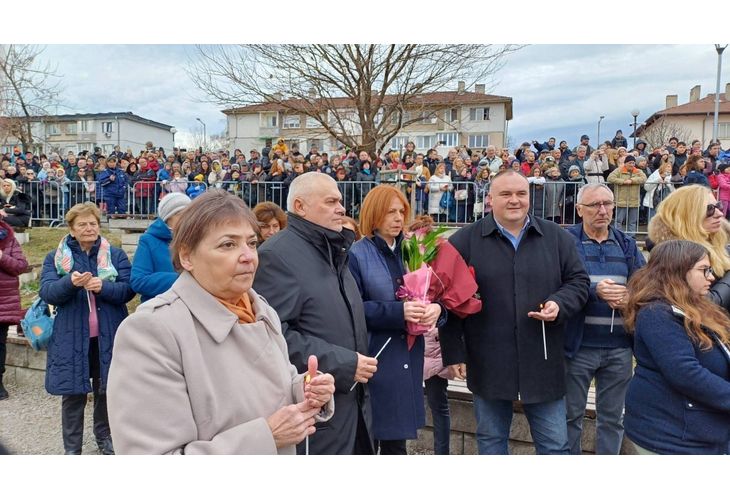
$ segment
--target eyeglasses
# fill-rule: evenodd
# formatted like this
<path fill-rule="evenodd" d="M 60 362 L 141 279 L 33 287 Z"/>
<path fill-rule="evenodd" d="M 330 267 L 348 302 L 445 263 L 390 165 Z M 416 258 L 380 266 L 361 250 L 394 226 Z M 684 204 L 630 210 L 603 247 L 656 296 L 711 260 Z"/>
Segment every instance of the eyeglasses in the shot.
<path fill-rule="evenodd" d="M 608 211 L 612 210 L 615 205 L 614 201 L 601 201 L 595 202 L 588 204 L 584 204 L 579 204 L 592 210 L 599 210 L 602 206 Z"/>
<path fill-rule="evenodd" d="M 703 272 L 705 279 L 709 280 L 711 276 L 714 276 L 714 271 L 712 267 L 703 267 L 699 268 L 693 268 L 699 271 Z"/>
<path fill-rule="evenodd" d="M 707 204 L 706 209 L 706 218 L 708 218 L 712 217 L 715 213 L 716 209 L 722 212 L 723 208 L 723 203 L 720 201 L 716 202 L 718 203 L 712 204 Z"/>

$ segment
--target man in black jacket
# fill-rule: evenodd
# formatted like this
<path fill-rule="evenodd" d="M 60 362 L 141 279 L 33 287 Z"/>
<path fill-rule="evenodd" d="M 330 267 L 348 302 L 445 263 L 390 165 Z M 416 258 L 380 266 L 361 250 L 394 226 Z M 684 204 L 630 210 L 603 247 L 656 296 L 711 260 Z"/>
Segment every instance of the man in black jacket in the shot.
<path fill-rule="evenodd" d="M 581 310 L 587 300 L 590 281 L 571 236 L 555 223 L 529 216 L 529 186 L 525 176 L 509 169 L 494 177 L 488 197 L 493 208 L 492 213 L 455 233 L 449 240 L 474 270 L 483 306 L 480 312 L 463 320 L 452 314 L 440 332 L 443 360 L 452 375 L 464 378 L 468 372 L 467 384 L 474 396 L 474 405 L 477 422 L 477 441 L 480 454 L 507 454 L 513 401 L 520 400 L 529 422 L 537 454 L 565 454 L 569 452 L 565 414 L 564 324 L 566 320 Z"/>
<path fill-rule="evenodd" d="M 367 331 L 362 300 L 357 285 L 348 268 L 348 250 L 354 239 L 354 232 L 342 228 L 342 218 L 345 214 L 341 194 L 334 179 L 326 174 L 311 172 L 300 175 L 291 183 L 287 199 L 288 223 L 286 228 L 267 240 L 259 249 L 259 264 L 253 288 L 265 297 L 279 315 L 288 347 L 290 361 L 300 373 L 306 371 L 308 356 L 317 355 L 320 370 L 335 377 L 335 415 L 327 422 L 317 425 L 317 431 L 310 439 L 310 454 L 373 454 L 370 432 L 371 413 L 367 383 L 377 369 L 377 360 L 366 355 L 368 351 Z"/>

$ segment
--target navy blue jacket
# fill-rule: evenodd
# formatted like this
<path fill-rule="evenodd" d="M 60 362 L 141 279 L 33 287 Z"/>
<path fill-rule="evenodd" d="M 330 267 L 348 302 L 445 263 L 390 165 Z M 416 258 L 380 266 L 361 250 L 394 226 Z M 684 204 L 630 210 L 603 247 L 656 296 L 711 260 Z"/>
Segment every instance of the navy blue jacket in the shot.
<path fill-rule="evenodd" d="M 395 295 L 405 273 L 400 250 L 400 237 L 394 253 L 381 238 L 377 236 L 363 238 L 352 245 L 348 265 L 361 293 L 368 332 L 369 356 L 375 356 L 390 337 L 390 342 L 378 358 L 378 370 L 369 382 L 373 420 L 373 437 L 378 440 L 390 440 L 413 439 L 417 438 L 417 430 L 425 425 L 424 398 L 423 386 L 424 336 L 417 337 L 412 349 L 408 350 L 403 304 Z"/>
<path fill-rule="evenodd" d="M 691 341 L 686 332 L 682 317 L 674 313 L 668 303 L 654 302 L 642 308 L 637 315 L 634 348 L 637 365 L 626 396 L 624 425 L 627 436 L 640 446 L 659 454 L 727 454 L 730 441 L 730 361 L 717 345 L 708 351 L 703 351 Z"/>
<path fill-rule="evenodd" d="M 103 199 L 110 197 L 118 197 L 125 198 L 127 195 L 127 190 L 128 182 L 126 173 L 122 169 L 118 168 L 111 169 L 107 168 L 99 173 L 97 181 L 100 189 L 100 194 Z M 115 179 L 111 180 L 111 175 L 115 175 Z"/>
<path fill-rule="evenodd" d="M 45 385 L 48 392 L 55 395 L 70 395 L 92 392 L 88 359 L 89 341 L 89 306 L 86 290 L 72 285 L 70 273 L 61 277 L 57 273 L 54 262 L 55 248 L 44 259 L 39 296 L 49 304 L 56 306 L 57 314 L 54 322 L 53 333 L 48 348 Z M 102 385 L 101 389 L 105 390 L 109 367 L 111 362 L 113 342 L 118 326 L 128 315 L 126 304 L 135 296 L 129 283 L 131 266 L 125 253 L 120 249 L 111 247 L 111 260 L 118 273 L 115 282 L 104 281 L 101 291 L 95 296 L 99 326 L 99 349 Z M 73 271 L 83 273 L 88 271 L 97 277 L 97 254 L 101 240 L 99 237 L 88 255 L 83 252 L 75 239 L 69 238 L 68 244 L 74 259 Z"/>
<path fill-rule="evenodd" d="M 611 231 L 618 242 L 624 254 L 629 272 L 629 278 L 636 271 L 645 265 L 645 260 L 634 239 L 623 232 L 613 227 L 609 227 L 609 231 Z M 583 332 L 585 319 L 585 308 L 569 320 L 566 330 L 565 339 L 565 354 L 568 358 L 572 359 L 580 348 L 583 336 Z M 585 255 L 582 240 L 582 223 L 578 223 L 565 229 L 574 237 L 574 239 L 577 251 L 583 262 L 585 262 Z M 591 283 L 589 291 L 589 295 L 588 302 L 599 300 L 596 294 L 596 283 Z"/>
<path fill-rule="evenodd" d="M 174 269 L 169 247 L 172 237 L 171 229 L 158 217 L 140 238 L 135 253 L 131 273 L 131 285 L 133 290 L 141 295 L 141 301 L 144 302 L 168 290 L 179 276 Z"/>
<path fill-rule="evenodd" d="M 483 310 L 462 320 L 451 314 L 439 334 L 444 365 L 466 362 L 468 374 L 467 385 L 472 392 L 486 399 L 519 400 L 527 404 L 553 401 L 565 395 L 564 329 L 566 321 L 582 309 L 587 300 L 590 281 L 571 236 L 553 222 L 531 217 L 517 251 L 497 227 L 494 217 L 492 212 L 478 221 L 462 228 L 448 239 L 469 265 L 474 267 Z M 545 323 L 548 360 L 544 359 L 541 321 L 528 317 L 528 312 L 539 310 L 539 304 L 554 300 L 560 308 L 556 321 Z"/>

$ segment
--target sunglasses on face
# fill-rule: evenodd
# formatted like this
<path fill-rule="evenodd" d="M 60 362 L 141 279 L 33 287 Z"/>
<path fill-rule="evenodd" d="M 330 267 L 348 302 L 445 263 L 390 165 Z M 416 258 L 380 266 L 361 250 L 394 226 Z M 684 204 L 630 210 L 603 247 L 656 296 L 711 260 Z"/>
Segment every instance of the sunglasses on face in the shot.
<path fill-rule="evenodd" d="M 715 213 L 716 209 L 722 212 L 723 208 L 723 204 L 720 200 L 714 204 L 708 204 L 706 207 L 706 216 L 707 218 L 712 217 Z"/>

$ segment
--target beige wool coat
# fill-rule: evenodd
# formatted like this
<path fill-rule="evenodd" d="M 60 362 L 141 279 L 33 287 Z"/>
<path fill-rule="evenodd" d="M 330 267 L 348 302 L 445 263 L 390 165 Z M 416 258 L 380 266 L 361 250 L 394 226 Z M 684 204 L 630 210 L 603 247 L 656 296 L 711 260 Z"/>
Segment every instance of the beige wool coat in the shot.
<path fill-rule="evenodd" d="M 280 408 L 303 400 L 303 378 L 289 361 L 287 347 L 276 312 L 253 289 L 249 291 L 256 317 L 253 324 L 238 324 L 238 318 L 201 287 L 189 273 L 183 272 L 170 290 L 143 304 L 119 326 L 109 376 L 107 399 L 109 418 L 115 450 L 119 454 L 295 454 L 295 446 L 277 449 L 266 419 Z M 328 420 L 335 413 L 332 399 L 316 419 L 320 421 Z"/>

